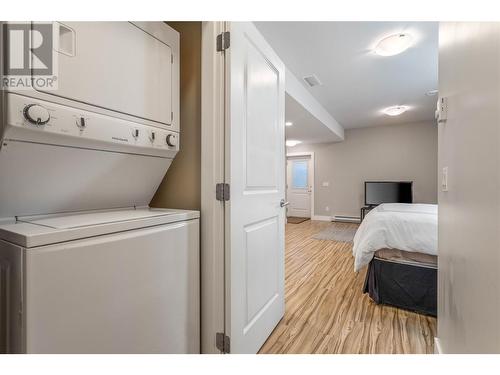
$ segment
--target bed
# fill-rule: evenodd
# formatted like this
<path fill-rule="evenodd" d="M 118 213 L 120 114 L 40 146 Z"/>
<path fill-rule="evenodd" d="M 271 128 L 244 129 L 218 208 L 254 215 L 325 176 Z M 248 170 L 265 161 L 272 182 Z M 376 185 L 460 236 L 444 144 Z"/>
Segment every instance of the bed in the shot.
<path fill-rule="evenodd" d="M 353 254 L 355 259 L 354 265 L 355 271 L 359 271 L 368 265 L 364 290 L 376 303 L 392 305 L 401 308 L 433 316 L 437 316 L 437 205 L 423 204 L 407 204 L 391 203 L 379 205 L 368 213 L 358 229 L 354 238 Z"/>

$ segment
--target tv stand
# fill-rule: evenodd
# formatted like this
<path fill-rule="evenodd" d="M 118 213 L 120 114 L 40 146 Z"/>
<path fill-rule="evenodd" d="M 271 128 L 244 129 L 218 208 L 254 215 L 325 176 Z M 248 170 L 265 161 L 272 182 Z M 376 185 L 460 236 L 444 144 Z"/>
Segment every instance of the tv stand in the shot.
<path fill-rule="evenodd" d="M 372 210 L 372 209 L 376 207 L 376 205 L 373 205 L 369 206 L 365 206 L 360 209 L 360 224 L 363 221 L 367 213 Z"/>

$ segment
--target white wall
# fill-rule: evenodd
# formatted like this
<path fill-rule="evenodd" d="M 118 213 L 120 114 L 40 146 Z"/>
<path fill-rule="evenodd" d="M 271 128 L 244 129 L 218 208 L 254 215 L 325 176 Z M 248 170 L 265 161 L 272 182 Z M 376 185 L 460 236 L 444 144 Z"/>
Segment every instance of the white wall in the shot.
<path fill-rule="evenodd" d="M 349 129 L 345 131 L 345 141 L 337 143 L 315 144 L 306 144 L 288 148 L 288 152 L 315 151 L 315 215 L 329 216 L 340 215 L 359 217 L 359 210 L 364 204 L 364 180 L 397 180 L 414 181 L 414 201 L 422 203 L 437 203 L 437 127 L 434 121 L 366 128 Z M 323 182 L 329 182 L 329 187 L 322 186 Z"/>
<path fill-rule="evenodd" d="M 449 180 L 448 192 L 439 192 L 438 340 L 443 353 L 500 353 L 500 347 L 500 141 L 500 23 L 445 23 L 440 25 L 439 80 L 440 96 L 448 97 L 448 121 L 439 126 L 439 169 L 448 166 Z"/>

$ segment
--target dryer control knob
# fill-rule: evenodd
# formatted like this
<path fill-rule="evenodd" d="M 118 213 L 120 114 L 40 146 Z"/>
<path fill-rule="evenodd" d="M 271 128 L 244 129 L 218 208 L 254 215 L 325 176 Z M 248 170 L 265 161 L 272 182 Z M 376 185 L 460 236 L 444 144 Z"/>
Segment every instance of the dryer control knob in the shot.
<path fill-rule="evenodd" d="M 25 107 L 23 111 L 24 116 L 27 121 L 33 124 L 38 125 L 43 125 L 49 122 L 50 118 L 50 114 L 47 109 L 39 105 L 35 104 L 30 104 Z"/>
<path fill-rule="evenodd" d="M 177 144 L 177 137 L 173 134 L 168 134 L 166 137 L 166 141 L 167 145 L 171 147 L 175 147 Z"/>

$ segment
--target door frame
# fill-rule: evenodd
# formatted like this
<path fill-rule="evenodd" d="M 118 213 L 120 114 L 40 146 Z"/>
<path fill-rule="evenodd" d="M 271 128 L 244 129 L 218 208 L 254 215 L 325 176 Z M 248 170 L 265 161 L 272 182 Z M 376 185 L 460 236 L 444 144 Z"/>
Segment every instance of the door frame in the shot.
<path fill-rule="evenodd" d="M 310 157 L 310 162 L 311 160 L 310 167 L 311 167 L 309 172 L 311 173 L 312 188 L 311 189 L 310 220 L 315 220 L 314 209 L 314 205 L 315 199 L 314 201 L 315 191 L 315 161 L 314 152 L 291 152 L 286 154 L 286 160 L 288 164 L 288 158 L 291 157 L 302 157 L 300 156 Z M 287 185 L 286 192 L 287 194 L 288 192 L 288 187 Z M 288 200 L 288 195 L 287 198 Z"/>
<path fill-rule="evenodd" d="M 216 21 L 212 22 L 202 22 L 202 82 L 201 105 L 202 109 L 201 130 L 201 208 L 200 220 L 201 234 L 200 248 L 201 254 L 200 260 L 201 284 L 201 353 L 217 354 L 221 353 L 216 344 L 216 333 L 225 333 L 225 235 L 225 206 L 223 202 L 216 200 L 216 184 L 226 182 L 225 163 L 225 129 L 226 123 L 225 100 L 225 60 L 224 53 L 216 51 L 217 35 L 227 30 L 226 22 Z"/>
<path fill-rule="evenodd" d="M 218 21 L 203 21 L 202 26 L 202 42 L 201 65 L 202 77 L 201 100 L 201 173 L 200 252 L 201 329 L 201 353 L 220 354 L 216 340 L 219 334 L 227 335 L 229 331 L 226 320 L 229 307 L 229 299 L 225 273 L 229 257 L 226 253 L 226 245 L 230 232 L 225 230 L 229 222 L 228 207 L 224 202 L 216 200 L 216 184 L 229 182 L 228 158 L 229 158 L 227 126 L 229 122 L 229 93 L 226 87 L 229 78 L 226 71 L 225 52 L 216 50 L 218 35 L 230 30 L 230 22 Z"/>

